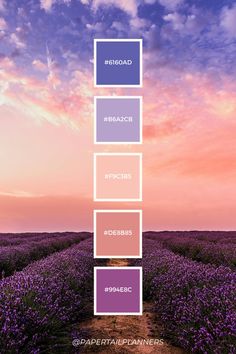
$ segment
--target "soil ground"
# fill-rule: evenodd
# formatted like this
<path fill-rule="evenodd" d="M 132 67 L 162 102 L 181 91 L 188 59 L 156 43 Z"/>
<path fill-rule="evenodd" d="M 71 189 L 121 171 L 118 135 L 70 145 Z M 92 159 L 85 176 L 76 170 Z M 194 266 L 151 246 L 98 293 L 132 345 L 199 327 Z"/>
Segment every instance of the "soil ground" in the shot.
<path fill-rule="evenodd" d="M 156 319 L 152 310 L 153 304 L 149 302 L 143 302 L 143 316 L 95 316 L 91 319 L 80 324 L 80 328 L 88 330 L 90 334 L 90 338 L 103 339 L 136 339 L 161 339 L 162 328 L 157 319 Z M 121 346 L 119 345 L 96 346 L 98 345 L 81 347 L 79 352 L 86 353 L 113 354 L 113 353 L 128 354 L 134 353 L 137 354 L 183 354 L 187 352 L 170 344 L 163 340 L 163 343 L 152 345 L 145 344 L 141 345 L 131 345 L 125 344 Z M 107 266 L 128 266 L 128 261 L 124 259 L 113 259 L 107 262 Z"/>

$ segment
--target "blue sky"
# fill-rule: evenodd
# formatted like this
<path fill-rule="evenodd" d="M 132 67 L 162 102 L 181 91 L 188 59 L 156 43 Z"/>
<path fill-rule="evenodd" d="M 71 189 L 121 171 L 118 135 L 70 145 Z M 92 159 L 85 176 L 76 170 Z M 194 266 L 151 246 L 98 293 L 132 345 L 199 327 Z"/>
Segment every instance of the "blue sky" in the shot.
<path fill-rule="evenodd" d="M 26 70 L 30 70 L 29 64 L 36 60 L 46 64 L 48 52 L 56 66 L 66 67 L 70 71 L 75 65 L 91 67 L 92 51 L 93 44 L 91 39 L 95 37 L 104 38 L 119 38 L 134 37 L 143 38 L 145 51 L 151 55 L 150 61 L 154 63 L 155 68 L 165 66 L 173 68 L 193 69 L 212 72 L 217 75 L 221 72 L 230 74 L 235 73 L 236 43 L 236 1 L 230 0 L 213 1 L 194 0 L 107 0 L 44 0 L 12 1 L 0 0 L 0 39 L 0 55 L 13 58 L 16 63 Z"/>

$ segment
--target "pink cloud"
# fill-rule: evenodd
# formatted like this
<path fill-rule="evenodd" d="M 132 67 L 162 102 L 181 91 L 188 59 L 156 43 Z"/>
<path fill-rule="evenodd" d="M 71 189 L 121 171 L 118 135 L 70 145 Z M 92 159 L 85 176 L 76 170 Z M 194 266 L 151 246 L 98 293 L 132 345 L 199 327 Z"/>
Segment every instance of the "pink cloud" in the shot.
<path fill-rule="evenodd" d="M 7 29 L 7 27 L 8 27 L 6 22 L 4 18 L 0 17 L 0 31 L 3 31 Z"/>
<path fill-rule="evenodd" d="M 236 6 L 235 2 L 232 6 L 228 7 L 224 7 L 221 13 L 221 21 L 220 23 L 222 27 L 230 37 L 236 37 L 236 20 L 235 22 L 236 16 Z"/>
<path fill-rule="evenodd" d="M 59 73 L 50 70 L 48 78 L 48 86 L 43 79 L 30 78 L 21 73 L 15 66 L 13 61 L 6 57 L 1 60 L 0 82 L 2 82 L 1 98 L 1 102 L 16 108 L 20 112 L 25 112 L 34 119 L 39 119 L 47 121 L 57 125 L 63 124 L 75 129 L 79 129 L 79 123 L 78 114 L 84 117 L 88 117 L 88 112 L 90 112 L 92 99 L 88 94 L 90 88 L 90 81 L 89 74 L 85 72 L 82 75 L 84 81 L 82 85 L 78 80 L 80 76 L 78 71 L 69 84 L 64 87 L 59 78 Z M 41 62 L 37 61 L 33 64 L 38 68 L 47 70 Z"/>
<path fill-rule="evenodd" d="M 180 5 L 184 3 L 184 0 L 158 0 L 160 4 L 166 8 L 166 9 L 170 10 L 174 10 Z"/>
<path fill-rule="evenodd" d="M 51 9 L 53 5 L 56 1 L 57 0 L 40 0 L 41 8 L 45 10 L 47 12 L 51 11 Z"/>
<path fill-rule="evenodd" d="M 6 7 L 6 0 L 0 0 L 0 11 L 3 11 L 1 12 L 5 11 Z"/>
<path fill-rule="evenodd" d="M 44 72 L 48 70 L 47 65 L 40 60 L 38 59 L 34 59 L 36 60 L 33 60 L 32 64 L 34 68 L 40 71 Z"/>
<path fill-rule="evenodd" d="M 14 45 L 17 49 L 24 49 L 26 48 L 26 44 L 20 37 L 17 33 L 12 33 L 10 36 L 10 43 Z"/>
<path fill-rule="evenodd" d="M 146 119 L 144 125 L 145 151 L 151 150 L 150 144 L 155 147 L 152 153 L 147 153 L 148 164 L 147 169 L 158 178 L 163 174 L 172 175 L 173 181 L 180 178 L 189 178 L 193 181 L 199 178 L 212 179 L 220 181 L 225 180 L 233 181 L 236 177 L 236 144 L 235 140 L 236 132 L 235 116 L 236 112 L 236 96 L 230 78 L 224 78 L 220 87 L 209 77 L 200 78 L 196 75 L 189 74 L 182 77 L 181 82 L 173 92 L 173 87 L 166 87 L 160 91 L 158 85 L 150 84 L 153 96 L 158 98 L 154 104 L 148 94 L 144 102 L 144 115 Z"/>
<path fill-rule="evenodd" d="M 99 6 L 103 5 L 104 6 L 109 6 L 113 5 L 128 13 L 130 15 L 134 17 L 136 16 L 137 12 L 137 4 L 136 0 L 128 0 L 130 1 L 122 0 L 93 0 L 92 5 L 95 10 L 97 10 Z"/>

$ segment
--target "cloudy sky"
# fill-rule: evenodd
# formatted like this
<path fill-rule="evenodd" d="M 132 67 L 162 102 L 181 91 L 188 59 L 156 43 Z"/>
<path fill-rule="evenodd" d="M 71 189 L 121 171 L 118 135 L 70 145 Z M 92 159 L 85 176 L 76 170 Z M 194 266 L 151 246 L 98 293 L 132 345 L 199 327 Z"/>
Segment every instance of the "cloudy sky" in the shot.
<path fill-rule="evenodd" d="M 0 231 L 33 231 L 92 230 L 92 212 L 94 208 L 142 208 L 144 215 L 144 229 L 236 229 L 236 223 L 236 0 L 32 0 L 0 0 Z M 143 152 L 144 171 L 143 180 L 144 203 L 92 203 L 92 182 L 93 175 L 92 164 L 93 153 L 105 151 L 128 152 Z M 128 146 L 93 146 L 93 95 L 125 95 L 143 95 L 144 109 L 144 142 L 142 147 Z M 144 84 L 142 89 L 102 89 L 93 87 L 93 38 L 143 38 Z"/>

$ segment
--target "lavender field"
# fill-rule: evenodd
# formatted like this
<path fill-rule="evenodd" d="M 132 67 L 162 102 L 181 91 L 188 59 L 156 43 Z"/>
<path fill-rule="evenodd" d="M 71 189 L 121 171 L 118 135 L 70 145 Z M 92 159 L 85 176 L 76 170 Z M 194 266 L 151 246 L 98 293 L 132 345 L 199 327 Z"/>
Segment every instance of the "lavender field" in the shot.
<path fill-rule="evenodd" d="M 154 301 L 154 310 L 163 323 L 165 335 L 174 343 L 194 353 L 201 353 L 232 354 L 236 352 L 236 275 L 235 270 L 220 264 L 217 260 L 217 253 L 209 247 L 210 252 L 209 259 L 209 264 L 213 258 L 218 265 L 204 264 L 208 259 L 205 248 L 205 243 L 202 247 L 204 250 L 202 258 L 204 263 L 190 259 L 197 241 L 193 238 L 191 249 L 192 253 L 189 250 L 186 257 L 181 255 L 181 237 L 185 237 L 190 235 L 179 235 L 173 238 L 174 250 L 178 244 L 178 236 L 180 246 L 175 253 L 169 250 L 171 247 L 171 236 L 167 233 L 168 240 L 167 245 L 168 249 L 165 248 L 165 237 L 161 234 L 147 233 L 144 242 L 144 255 L 142 260 L 135 263 L 143 266 L 144 274 L 144 297 Z M 208 234 L 204 239 L 207 244 Z M 232 243 L 231 248 L 235 248 Z M 188 237 L 188 243 L 191 243 Z M 231 258 L 231 251 L 229 247 L 230 253 Z"/>
<path fill-rule="evenodd" d="M 49 346 L 52 338 L 54 338 L 52 347 L 57 347 L 57 340 L 55 341 L 55 335 L 68 325 L 83 318 L 87 314 L 86 306 L 92 302 L 92 283 L 93 267 L 94 263 L 92 255 L 92 237 L 63 251 L 54 254 L 43 259 L 28 265 L 23 271 L 17 272 L 13 275 L 4 279 L 0 283 L 0 326 L 1 330 L 0 343 L 1 352 L 6 353 L 38 353 Z"/>
<path fill-rule="evenodd" d="M 0 235 L 0 269 L 3 276 L 0 282 L 0 353 L 77 353 L 71 344 L 75 327 L 77 339 L 86 332 L 83 326 L 84 321 L 93 318 L 93 266 L 98 264 L 93 258 L 93 246 L 92 235 L 88 233 L 66 233 L 62 234 L 36 234 Z M 129 261 L 130 265 L 142 265 L 144 273 L 144 301 L 151 304 L 155 316 L 163 328 L 163 338 L 170 343 L 183 349 L 188 353 L 232 354 L 236 352 L 236 296 L 235 249 L 236 233 L 192 232 L 148 232 L 143 234 L 143 259 Z M 107 260 L 100 260 L 104 265 Z M 87 330 L 87 337 L 91 334 Z"/>
<path fill-rule="evenodd" d="M 65 249 L 72 245 L 80 242 L 90 236 L 90 234 L 85 232 L 79 233 L 71 233 L 55 233 L 51 234 L 47 233 L 39 234 L 29 233 L 12 235 L 14 234 L 0 234 L 0 278 L 11 275 L 15 271 L 21 270 L 33 261 L 40 259 L 57 251 Z"/>
<path fill-rule="evenodd" d="M 193 231 L 189 232 L 145 232 L 145 238 L 157 240 L 156 239 L 162 243 L 163 247 L 191 259 L 205 263 L 211 263 L 219 266 L 222 265 L 228 266 L 234 268 L 236 265 L 236 232 L 208 232 L 206 231 L 202 232 Z"/>

